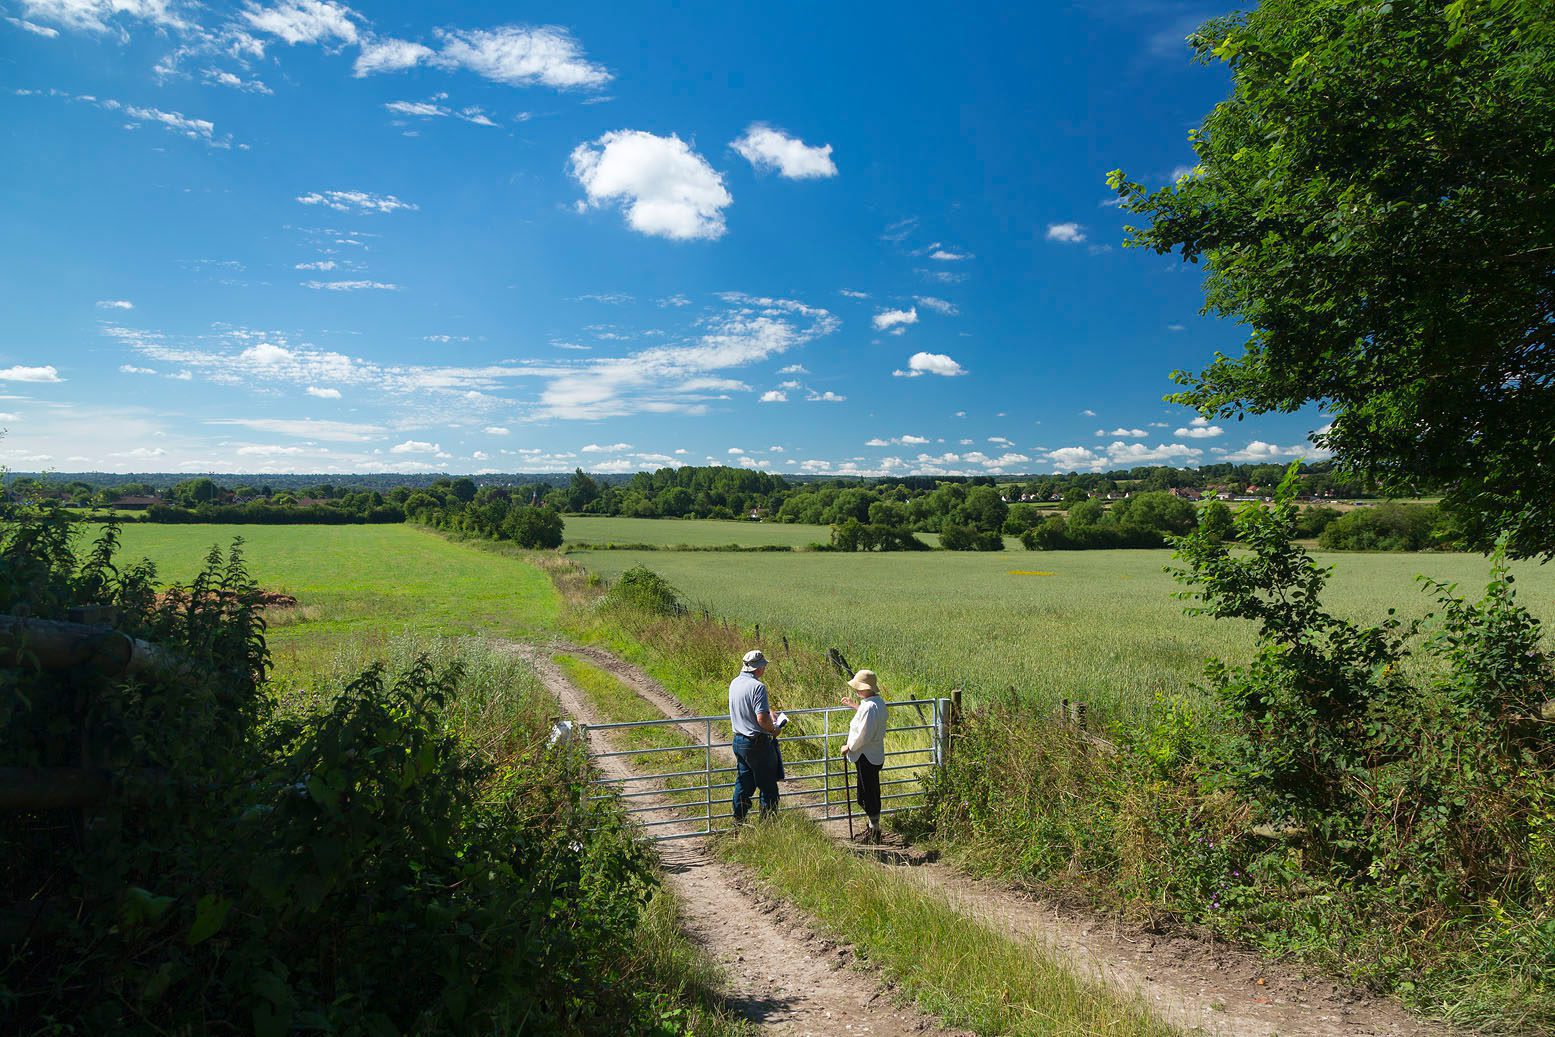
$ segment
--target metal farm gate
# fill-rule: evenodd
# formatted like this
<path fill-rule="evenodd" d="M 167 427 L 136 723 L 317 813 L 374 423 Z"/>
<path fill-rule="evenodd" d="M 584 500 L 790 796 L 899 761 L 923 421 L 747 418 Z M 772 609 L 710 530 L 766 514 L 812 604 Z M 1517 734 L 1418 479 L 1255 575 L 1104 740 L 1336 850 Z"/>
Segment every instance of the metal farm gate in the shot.
<path fill-rule="evenodd" d="M 607 751 L 590 748 L 589 759 L 595 765 L 591 801 L 619 798 L 627 814 L 642 828 L 646 837 L 657 841 L 701 837 L 730 830 L 732 822 L 731 798 L 736 770 L 726 714 L 631 722 L 577 725 L 587 744 L 588 732 L 607 733 L 612 743 L 622 747 Z M 779 786 L 784 806 L 810 810 L 819 819 L 842 818 L 855 808 L 848 798 L 849 776 L 846 759 L 839 754 L 854 709 L 850 705 L 785 711 L 790 719 L 778 740 L 785 775 Z M 920 801 L 922 779 L 945 758 L 953 700 L 946 698 L 889 702 L 885 758 L 881 776 L 882 814 L 896 813 Z M 633 773 L 619 776 L 599 775 L 598 761 L 619 757 Z"/>

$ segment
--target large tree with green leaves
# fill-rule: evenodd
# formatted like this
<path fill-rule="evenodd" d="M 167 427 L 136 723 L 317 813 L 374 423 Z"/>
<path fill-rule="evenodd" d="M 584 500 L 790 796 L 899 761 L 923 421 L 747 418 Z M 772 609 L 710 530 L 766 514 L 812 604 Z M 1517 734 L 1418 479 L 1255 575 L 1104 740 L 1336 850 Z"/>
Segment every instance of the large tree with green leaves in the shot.
<path fill-rule="evenodd" d="M 1315 440 L 1333 450 L 1342 467 L 1395 489 L 1444 486 L 1472 541 L 1484 547 L 1506 533 L 1513 554 L 1555 556 L 1555 135 L 1555 8 L 1546 0 L 1262 0 L 1255 12 L 1210 20 L 1189 40 L 1200 59 L 1230 65 L 1233 91 L 1191 135 L 1199 165 L 1171 186 L 1151 191 L 1116 171 L 1110 179 L 1126 210 L 1150 221 L 1130 230 L 1130 243 L 1205 265 L 1206 311 L 1243 321 L 1252 329 L 1241 356 L 1219 355 L 1202 372 L 1173 375 L 1185 390 L 1170 398 L 1217 418 L 1296 410 L 1316 400 L 1333 418 Z"/>

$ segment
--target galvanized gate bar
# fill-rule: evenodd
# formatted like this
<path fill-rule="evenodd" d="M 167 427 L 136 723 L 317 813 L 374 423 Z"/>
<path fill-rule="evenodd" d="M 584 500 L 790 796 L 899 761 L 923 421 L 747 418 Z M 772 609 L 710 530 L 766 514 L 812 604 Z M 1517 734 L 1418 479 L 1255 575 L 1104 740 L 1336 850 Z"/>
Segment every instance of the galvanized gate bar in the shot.
<path fill-rule="evenodd" d="M 734 765 L 714 766 L 713 751 L 732 749 L 732 741 L 715 741 L 714 726 L 726 727 L 726 715 L 702 716 L 583 725 L 584 732 L 679 725 L 682 729 L 700 727 L 700 741 L 689 737 L 685 745 L 589 752 L 591 759 L 621 756 L 633 764 L 659 753 L 698 753 L 700 766 L 674 771 L 636 773 L 618 777 L 594 776 L 590 784 L 602 792 L 588 797 L 591 802 L 613 799 L 626 801 L 650 798 L 669 801 L 625 805 L 625 813 L 634 819 L 646 837 L 658 841 L 705 836 L 729 830 L 723 823 L 733 819 L 730 806 L 715 812 L 714 791 L 725 794 L 736 786 Z M 881 771 L 910 771 L 910 775 L 881 781 L 882 803 L 920 798 L 922 789 L 898 787 L 920 785 L 924 772 L 943 764 L 949 699 L 933 699 L 888 703 L 896 707 L 914 706 L 923 720 L 922 706 L 932 707 L 931 722 L 888 727 L 886 755 Z M 820 756 L 785 760 L 784 798 L 820 811 L 825 818 L 833 818 L 833 805 L 851 807 L 849 795 L 837 800 L 833 794 L 846 791 L 832 783 L 834 761 L 846 770 L 849 761 L 832 755 L 832 713 L 854 711 L 850 705 L 787 710 L 789 717 L 821 714 L 823 733 L 782 735 L 782 741 L 798 748 L 820 740 Z M 892 747 L 891 743 L 918 732 L 928 732 L 929 745 Z M 657 829 L 693 825 L 695 831 L 661 832 Z M 908 807 L 904 805 L 884 808 L 882 814 L 896 813 Z M 667 812 L 677 812 L 683 816 L 661 816 Z M 805 770 L 819 766 L 819 773 Z M 887 786 L 899 788 L 887 794 Z"/>

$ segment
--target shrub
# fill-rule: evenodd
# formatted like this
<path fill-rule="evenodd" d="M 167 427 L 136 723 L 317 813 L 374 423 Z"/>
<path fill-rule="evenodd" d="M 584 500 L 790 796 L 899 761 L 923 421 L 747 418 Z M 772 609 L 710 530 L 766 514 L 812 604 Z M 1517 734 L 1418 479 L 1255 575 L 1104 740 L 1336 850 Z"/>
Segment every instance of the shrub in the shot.
<path fill-rule="evenodd" d="M 1433 505 L 1406 505 L 1384 503 L 1373 507 L 1359 508 L 1334 518 L 1321 532 L 1320 546 L 1329 550 L 1386 551 L 1420 551 L 1436 545 L 1434 530 L 1439 517 L 1439 509 Z"/>
<path fill-rule="evenodd" d="M 863 551 L 913 551 L 928 550 L 929 546 L 916 537 L 910 529 L 880 524 L 865 524 L 854 518 L 850 518 L 832 527 L 831 549 L 850 552 Z"/>
<path fill-rule="evenodd" d="M 655 572 L 642 566 L 636 566 L 623 573 L 610 587 L 603 600 L 606 606 L 625 606 L 656 615 L 682 615 L 686 610 L 679 594 L 669 582 Z"/>
<path fill-rule="evenodd" d="M 998 529 L 980 530 L 972 526 L 953 523 L 947 523 L 941 528 L 940 535 L 941 547 L 947 550 L 958 551 L 1002 551 L 1004 547 L 1003 538 Z"/>
<path fill-rule="evenodd" d="M 371 666 L 319 710 L 278 711 L 265 684 L 269 659 L 250 581 L 236 546 L 225 559 L 215 553 L 189 587 L 156 598 L 150 566 L 114 567 L 115 525 L 78 559 L 67 520 L 48 510 L 0 528 L 0 611 L 37 620 L 60 619 L 74 605 L 114 605 L 122 632 L 156 641 L 166 664 L 128 679 L 85 666 L 44 670 L 32 656 L 0 670 L 0 765 L 53 769 L 86 765 L 112 775 L 108 796 L 79 812 L 42 809 L 0 812 L 0 894 L 9 946 L 0 977 L 8 1033 L 395 1033 L 544 1032 L 602 1034 L 655 1032 L 664 1006 L 621 983 L 620 948 L 627 946 L 652 881 L 646 859 L 607 812 L 592 809 L 573 777 L 582 761 L 537 747 L 495 760 L 461 739 L 463 670 L 418 659 L 396 675 Z"/>

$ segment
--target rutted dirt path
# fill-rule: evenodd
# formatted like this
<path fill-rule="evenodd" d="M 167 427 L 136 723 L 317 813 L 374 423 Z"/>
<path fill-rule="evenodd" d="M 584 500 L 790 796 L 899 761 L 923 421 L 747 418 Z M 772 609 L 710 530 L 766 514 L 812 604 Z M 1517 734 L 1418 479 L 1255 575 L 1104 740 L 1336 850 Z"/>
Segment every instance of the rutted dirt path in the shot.
<path fill-rule="evenodd" d="M 1124 994 L 1137 996 L 1164 1020 L 1192 1032 L 1237 1037 L 1448 1037 L 1456 1031 L 1415 1017 L 1394 1002 L 1340 986 L 1295 967 L 1267 961 L 1244 949 L 1180 936 L 1164 936 L 1132 931 L 1084 912 L 1067 910 L 912 854 L 885 851 L 882 860 L 913 865 L 905 873 L 976 918 L 1036 943 L 1079 975 L 1103 983 Z M 691 715 L 684 705 L 641 669 L 596 647 L 560 644 L 555 649 L 582 656 L 610 672 L 670 717 Z M 710 896 L 701 870 L 676 871 L 676 890 L 688 906 Z M 713 912 L 710 940 L 697 933 L 711 948 L 727 938 L 728 920 L 741 915 Z M 529 652 L 549 684 L 554 678 L 566 683 L 544 652 Z M 852 1032 L 915 1032 L 879 1016 L 872 1020 L 877 1029 Z M 751 896 L 735 891 L 731 902 L 744 910 Z M 722 875 L 718 896 L 738 887 Z M 851 1032 L 828 1020 L 819 1032 Z M 688 847 L 670 855 L 704 856 L 700 849 Z M 770 975 L 782 977 L 784 967 L 779 959 Z M 821 946 L 809 930 L 806 946 Z M 878 990 L 872 982 L 853 979 L 858 984 Z M 687 726 L 687 733 L 700 739 L 702 733 Z M 684 847 L 689 840 L 667 845 Z"/>
<path fill-rule="evenodd" d="M 729 1005 L 764 1033 L 788 1035 L 913 1034 L 954 1037 L 934 1020 L 909 1007 L 900 1007 L 875 972 L 852 970 L 853 953 L 821 936 L 795 907 L 763 897 L 741 878 L 739 868 L 714 858 L 697 839 L 662 843 L 659 853 L 667 883 L 679 900 L 687 933 L 727 969 Z M 550 658 L 551 647 L 507 645 L 533 665 L 544 684 L 568 714 L 585 723 L 604 722 Z M 595 762 L 607 777 L 625 777 L 633 773 L 623 757 L 606 757 Z M 602 663 L 601 654 L 573 646 L 555 647 Z M 611 748 L 601 732 L 589 732 L 592 749 Z M 612 672 L 625 665 L 611 656 Z M 652 796 L 637 802 L 656 802 Z"/>

